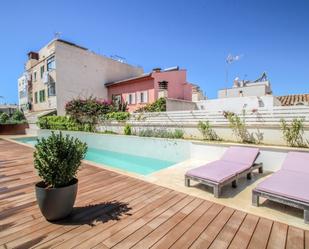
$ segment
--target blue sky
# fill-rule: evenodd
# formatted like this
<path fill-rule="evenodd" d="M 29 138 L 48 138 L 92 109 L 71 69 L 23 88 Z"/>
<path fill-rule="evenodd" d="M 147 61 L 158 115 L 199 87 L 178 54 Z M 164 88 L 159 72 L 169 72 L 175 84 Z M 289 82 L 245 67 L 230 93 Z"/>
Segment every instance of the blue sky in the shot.
<path fill-rule="evenodd" d="M 237 76 L 248 79 L 255 79 L 265 70 L 272 83 L 274 94 L 279 95 L 309 92 L 309 1 L 305 0 L 287 1 L 264 0 L 188 1 L 181 0 L 173 1 L 164 0 L 150 1 L 125 0 L 121 1 L 90 0 L 86 1 L 62 1 L 58 0 L 48 1 L 17 1 L 11 0 L 1 2 L 0 15 L 0 30 L 1 34 L 0 47 L 1 52 L 0 69 L 0 95 L 5 97 L 5 102 L 17 103 L 17 78 L 22 74 L 27 51 L 37 50 L 53 38 L 54 32 L 62 32 L 61 38 L 74 42 L 96 52 L 109 56 L 116 54 L 126 58 L 129 63 L 142 66 L 146 72 L 155 67 L 168 67 L 176 65 L 187 69 L 189 82 L 199 84 L 210 98 L 215 98 L 218 89 L 231 86 L 233 79 Z M 225 59 L 229 53 L 243 55 L 242 59 L 229 66 L 229 83 L 226 82 L 225 70 L 226 66 Z"/>

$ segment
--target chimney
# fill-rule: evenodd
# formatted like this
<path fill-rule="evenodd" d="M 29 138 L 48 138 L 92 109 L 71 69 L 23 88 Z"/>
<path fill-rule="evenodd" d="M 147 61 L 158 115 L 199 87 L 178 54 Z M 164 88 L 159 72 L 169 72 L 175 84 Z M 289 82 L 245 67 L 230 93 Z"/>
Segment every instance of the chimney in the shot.
<path fill-rule="evenodd" d="M 154 67 L 152 71 L 155 72 L 161 72 L 161 68 L 159 67 L 155 68 Z"/>
<path fill-rule="evenodd" d="M 39 54 L 36 52 L 30 51 L 28 54 L 28 58 L 29 60 L 34 59 L 35 60 L 39 60 Z"/>

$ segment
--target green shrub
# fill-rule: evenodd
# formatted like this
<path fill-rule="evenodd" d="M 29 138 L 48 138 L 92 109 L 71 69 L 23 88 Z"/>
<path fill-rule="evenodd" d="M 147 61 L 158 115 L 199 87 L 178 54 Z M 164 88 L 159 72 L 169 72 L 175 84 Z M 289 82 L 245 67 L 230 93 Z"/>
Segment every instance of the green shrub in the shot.
<path fill-rule="evenodd" d="M 136 110 L 135 112 L 162 112 L 166 111 L 166 99 L 164 98 L 158 98 L 154 103 L 148 104 L 147 105 Z"/>
<path fill-rule="evenodd" d="M 303 138 L 304 132 L 304 124 L 303 126 L 304 119 L 299 119 L 295 118 L 291 123 L 292 124 L 287 124 L 287 122 L 283 119 L 281 119 L 281 129 L 283 133 L 283 137 L 287 144 L 288 145 L 294 147 L 309 147 L 309 142 L 307 141 Z"/>
<path fill-rule="evenodd" d="M 183 138 L 184 134 L 183 130 L 177 129 L 176 129 L 173 131 L 169 131 L 165 129 L 146 129 L 139 131 L 138 135 L 142 137 L 152 137 L 167 138 L 171 138 L 178 139 Z"/>
<path fill-rule="evenodd" d="M 76 176 L 78 169 L 81 164 L 81 161 L 85 156 L 87 149 L 87 145 L 76 138 L 70 137 L 69 135 L 63 136 L 62 133 L 56 134 L 53 131 L 50 137 L 46 138 L 39 139 L 35 146 L 34 159 L 34 168 L 38 171 L 38 175 L 42 178 L 47 187 L 63 187 L 71 184 L 71 183 Z"/>
<path fill-rule="evenodd" d="M 202 134 L 204 139 L 207 140 L 212 140 L 210 141 L 216 140 L 220 140 L 218 136 L 215 131 L 214 131 L 209 123 L 209 121 L 204 122 L 200 121 L 199 120 L 198 127 L 198 128 Z"/>
<path fill-rule="evenodd" d="M 132 135 L 132 129 L 131 125 L 127 124 L 126 124 L 124 128 L 124 134 L 127 135 Z"/>
<path fill-rule="evenodd" d="M 179 129 L 175 129 L 173 133 L 173 137 L 179 139 L 183 138 L 184 136 L 184 131 Z"/>
<path fill-rule="evenodd" d="M 12 118 L 10 118 L 14 121 L 21 121 L 25 120 L 25 118 L 24 113 L 19 110 L 17 110 L 12 114 Z"/>
<path fill-rule="evenodd" d="M 4 112 L 0 114 L 0 123 L 3 124 L 7 123 L 7 122 L 9 119 L 10 118 L 8 114 Z"/>
<path fill-rule="evenodd" d="M 92 131 L 95 129 L 94 128 L 91 124 L 87 123 L 85 124 L 81 124 L 76 121 L 70 117 L 64 116 L 47 116 L 39 118 L 37 125 L 42 129 L 61 130 L 80 131 Z"/>
<path fill-rule="evenodd" d="M 130 118 L 130 113 L 128 112 L 111 112 L 106 114 L 105 114 L 103 118 L 107 120 L 109 120 L 124 121 Z"/>

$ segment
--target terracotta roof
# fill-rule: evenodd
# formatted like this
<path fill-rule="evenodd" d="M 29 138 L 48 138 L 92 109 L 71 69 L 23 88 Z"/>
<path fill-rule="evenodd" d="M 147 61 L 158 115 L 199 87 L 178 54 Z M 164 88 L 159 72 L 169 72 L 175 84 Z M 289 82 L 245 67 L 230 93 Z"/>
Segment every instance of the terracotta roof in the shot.
<path fill-rule="evenodd" d="M 134 77 L 122 80 L 114 82 L 111 82 L 105 83 L 105 87 L 106 85 L 107 87 L 112 85 L 126 83 L 133 81 L 142 80 L 142 79 L 151 78 L 152 74 L 153 73 L 145 73 L 147 74 L 143 74 L 140 76 Z"/>
<path fill-rule="evenodd" d="M 180 69 L 178 68 L 180 67 L 177 66 L 173 67 L 167 68 L 163 70 L 160 68 L 155 68 L 151 71 L 153 72 L 145 73 L 139 76 L 126 79 L 118 81 L 109 82 L 105 83 L 105 86 L 108 87 L 112 85 L 118 84 L 127 83 L 134 81 L 143 80 L 149 78 L 149 79 L 152 78 L 152 73 L 155 72 L 163 73 L 173 71 L 181 71 L 185 69 Z"/>
<path fill-rule="evenodd" d="M 299 103 L 309 103 L 309 94 L 298 94 L 294 95 L 278 96 L 277 97 L 277 98 L 281 103 L 284 106 L 290 106 L 295 105 Z"/>

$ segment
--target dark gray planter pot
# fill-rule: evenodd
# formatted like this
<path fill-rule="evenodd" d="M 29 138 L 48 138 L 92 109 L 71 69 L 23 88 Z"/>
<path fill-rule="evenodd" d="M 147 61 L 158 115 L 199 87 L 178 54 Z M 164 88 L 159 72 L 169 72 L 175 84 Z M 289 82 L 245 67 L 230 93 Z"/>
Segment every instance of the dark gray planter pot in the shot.
<path fill-rule="evenodd" d="M 43 215 L 47 220 L 52 221 L 58 220 L 64 218 L 70 214 L 73 208 L 76 197 L 78 185 L 78 180 L 74 179 L 71 185 L 65 187 L 57 188 L 45 188 L 44 182 L 40 182 L 35 185 L 35 187 L 37 202 Z"/>

